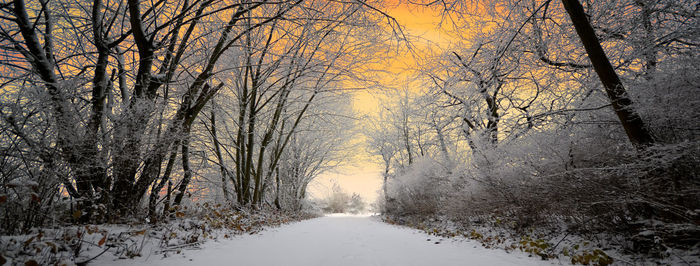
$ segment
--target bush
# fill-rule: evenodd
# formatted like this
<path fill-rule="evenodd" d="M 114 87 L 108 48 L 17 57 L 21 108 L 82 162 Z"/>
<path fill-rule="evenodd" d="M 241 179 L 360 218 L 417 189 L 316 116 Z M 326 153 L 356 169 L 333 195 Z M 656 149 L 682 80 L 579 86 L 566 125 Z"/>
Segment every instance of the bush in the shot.
<path fill-rule="evenodd" d="M 390 201 L 386 203 L 387 214 L 402 216 L 418 215 L 426 217 L 445 214 L 452 220 L 468 224 L 483 221 L 482 217 L 491 217 L 500 221 L 496 226 L 523 233 L 535 228 L 549 230 L 564 230 L 581 235 L 608 233 L 624 236 L 629 241 L 625 247 L 636 252 L 660 254 L 661 246 L 687 248 L 697 243 L 692 236 L 700 234 L 700 227 L 693 223 L 700 218 L 696 210 L 700 209 L 699 182 L 697 178 L 699 172 L 700 142 L 687 141 L 674 144 L 660 144 L 646 149 L 644 153 L 638 153 L 628 144 L 620 140 L 622 132 L 590 125 L 534 133 L 512 141 L 502 143 L 492 149 L 475 152 L 472 162 L 462 168 L 447 170 L 434 160 L 422 158 L 402 171 L 389 183 Z"/>
<path fill-rule="evenodd" d="M 403 170 L 394 178 L 389 181 L 387 185 L 389 202 L 387 202 L 385 207 L 386 211 L 393 214 L 406 215 L 418 214 L 429 215 L 437 213 L 440 208 L 441 198 L 443 195 L 443 187 L 447 182 L 448 175 L 446 169 L 436 161 L 428 157 L 422 157 L 417 159 L 415 163 Z"/>
<path fill-rule="evenodd" d="M 334 184 L 331 194 L 326 198 L 321 201 L 321 210 L 325 213 L 350 213 L 357 214 L 366 211 L 366 204 L 363 200 L 359 194 L 354 193 L 351 195 L 342 190 L 342 188 L 336 184 Z"/>

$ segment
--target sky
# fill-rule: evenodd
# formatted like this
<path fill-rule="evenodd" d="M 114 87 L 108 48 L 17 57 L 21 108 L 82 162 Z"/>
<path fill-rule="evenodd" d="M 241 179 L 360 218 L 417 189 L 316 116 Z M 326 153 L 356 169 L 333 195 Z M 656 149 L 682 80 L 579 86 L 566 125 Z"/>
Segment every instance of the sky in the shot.
<path fill-rule="evenodd" d="M 413 37 L 410 44 L 413 48 L 413 54 L 407 49 L 400 49 L 400 53 L 391 55 L 387 63 L 386 72 L 380 81 L 382 87 L 400 89 L 395 86 L 407 86 L 413 78 L 413 73 L 409 70 L 416 66 L 415 54 L 425 54 L 427 48 L 446 44 L 449 40 L 449 36 L 439 30 L 441 18 L 438 12 L 424 8 L 411 7 L 404 5 L 387 6 L 386 13 L 396 19 L 399 24 L 403 26 L 404 33 Z M 358 153 L 363 153 L 349 159 L 346 165 L 321 175 L 310 184 L 309 190 L 311 198 L 324 198 L 329 194 L 334 183 L 339 185 L 347 193 L 357 193 L 368 203 L 374 202 L 380 194 L 382 179 L 383 166 L 376 161 L 380 158 L 372 158 L 365 152 L 363 140 L 358 135 L 359 141 Z M 369 116 L 376 115 L 381 106 L 381 95 L 375 90 L 355 91 L 353 99 L 353 109 L 358 117 L 365 115 Z"/>

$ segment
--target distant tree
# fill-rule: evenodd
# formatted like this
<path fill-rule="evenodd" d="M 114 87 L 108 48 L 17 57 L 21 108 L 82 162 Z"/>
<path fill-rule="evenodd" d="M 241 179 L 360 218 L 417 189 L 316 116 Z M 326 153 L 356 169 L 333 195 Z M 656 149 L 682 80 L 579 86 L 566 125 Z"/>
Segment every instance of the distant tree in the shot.
<path fill-rule="evenodd" d="M 338 94 L 327 94 L 307 111 L 307 116 L 300 124 L 298 128 L 291 138 L 287 147 L 282 153 L 275 175 L 274 186 L 274 203 L 279 208 L 298 210 L 302 208 L 307 196 L 307 190 L 310 183 L 320 175 L 341 165 L 350 155 L 348 141 L 353 134 L 352 130 L 356 121 L 347 115 L 352 113 L 349 99 L 350 95 Z M 271 184 L 274 180 L 269 180 Z"/>
<path fill-rule="evenodd" d="M 324 111 L 324 102 L 342 98 L 342 83 L 355 78 L 359 67 L 377 60 L 373 53 L 382 47 L 381 34 L 376 23 L 377 15 L 364 4 L 351 2 L 344 3 L 311 1 L 302 3 L 299 10 L 287 14 L 290 19 L 259 27 L 238 39 L 236 51 L 227 58 L 236 67 L 223 69 L 228 74 L 227 83 L 232 85 L 221 94 L 217 103 L 228 111 L 222 112 L 218 123 L 222 128 L 216 142 L 223 152 L 219 164 L 226 166 L 225 172 L 233 186 L 237 204 L 259 207 L 264 204 L 270 192 L 282 191 L 295 194 L 289 196 L 297 201 L 304 197 L 307 183 L 332 161 L 328 152 L 334 150 L 331 140 L 319 134 L 333 124 L 341 109 Z M 297 187 L 293 191 L 287 190 L 286 185 Z M 314 126 L 307 121 L 322 124 Z M 282 187 L 272 187 L 286 182 Z"/>
<path fill-rule="evenodd" d="M 353 193 L 350 199 L 350 203 L 348 207 L 348 211 L 351 213 L 356 214 L 364 212 L 366 209 L 366 204 L 359 194 L 355 193 Z"/>
<path fill-rule="evenodd" d="M 322 199 L 322 210 L 327 213 L 343 213 L 347 211 L 350 204 L 351 197 L 336 183 L 332 183 L 332 188 L 330 194 L 326 198 Z"/>
<path fill-rule="evenodd" d="M 329 195 L 325 198 L 321 200 L 322 207 L 321 208 L 324 212 L 329 213 L 351 213 L 355 214 L 363 212 L 366 208 L 366 204 L 358 193 L 354 193 L 350 195 L 341 188 L 337 183 L 333 183 L 331 191 Z"/>

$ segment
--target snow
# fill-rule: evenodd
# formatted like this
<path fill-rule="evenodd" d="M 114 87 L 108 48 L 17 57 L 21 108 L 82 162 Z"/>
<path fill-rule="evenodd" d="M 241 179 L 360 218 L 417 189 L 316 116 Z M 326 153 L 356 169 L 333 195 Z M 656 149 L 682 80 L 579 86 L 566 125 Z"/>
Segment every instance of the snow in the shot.
<path fill-rule="evenodd" d="M 502 250 L 495 250 L 483 248 L 476 242 L 466 240 L 442 239 L 431 236 L 414 229 L 383 223 L 375 216 L 332 215 L 286 225 L 266 230 L 259 234 L 238 236 L 233 239 L 205 243 L 200 250 L 186 250 L 179 254 L 173 254 L 166 258 L 161 255 L 149 255 L 131 260 L 115 260 L 105 257 L 91 262 L 92 265 L 220 265 L 226 264 L 249 265 L 427 265 L 558 265 L 560 261 L 543 261 L 518 252 L 508 254 Z"/>
<path fill-rule="evenodd" d="M 40 184 L 36 182 L 31 180 L 24 180 L 20 178 L 16 178 L 11 180 L 5 185 L 8 187 L 20 187 L 24 186 L 29 187 L 38 187 L 39 185 Z"/>

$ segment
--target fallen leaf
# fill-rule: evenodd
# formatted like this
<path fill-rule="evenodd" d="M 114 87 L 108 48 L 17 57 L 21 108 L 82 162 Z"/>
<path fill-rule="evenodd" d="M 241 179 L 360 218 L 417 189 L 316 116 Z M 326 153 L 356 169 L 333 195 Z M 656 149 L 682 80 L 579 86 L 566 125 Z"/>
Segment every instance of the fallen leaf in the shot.
<path fill-rule="evenodd" d="M 35 238 L 35 236 L 34 236 L 30 238 L 24 242 L 24 247 L 27 247 Z"/>
<path fill-rule="evenodd" d="M 57 252 L 57 246 L 52 242 L 46 242 L 46 245 L 50 247 L 51 249 L 51 253 L 56 254 Z M 1 263 L 0 263 L 1 266 L 3 264 Z"/>
<path fill-rule="evenodd" d="M 102 239 L 98 242 L 98 246 L 100 246 L 100 247 L 105 243 L 107 235 L 104 235 Z"/>

